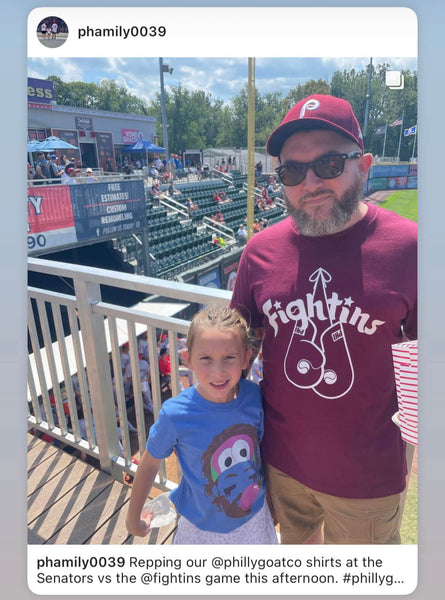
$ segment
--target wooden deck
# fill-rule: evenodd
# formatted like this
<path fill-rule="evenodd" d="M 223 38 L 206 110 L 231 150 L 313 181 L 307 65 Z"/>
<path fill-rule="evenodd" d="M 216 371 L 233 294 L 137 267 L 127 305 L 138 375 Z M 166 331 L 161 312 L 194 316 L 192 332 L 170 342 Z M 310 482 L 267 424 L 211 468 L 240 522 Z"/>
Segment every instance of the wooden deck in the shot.
<path fill-rule="evenodd" d="M 32 435 L 28 433 L 28 544 L 127 544 L 134 545 L 157 544 L 172 544 L 176 523 L 152 530 L 146 538 L 136 538 L 128 534 L 125 525 L 126 513 L 131 492 L 131 488 L 116 481 L 107 474 Z"/>

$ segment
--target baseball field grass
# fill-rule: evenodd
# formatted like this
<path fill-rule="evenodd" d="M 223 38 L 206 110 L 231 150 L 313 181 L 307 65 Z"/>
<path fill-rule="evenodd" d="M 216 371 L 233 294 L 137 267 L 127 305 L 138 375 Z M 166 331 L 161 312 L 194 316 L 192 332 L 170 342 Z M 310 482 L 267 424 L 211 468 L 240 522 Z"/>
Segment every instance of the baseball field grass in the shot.
<path fill-rule="evenodd" d="M 412 190 L 399 190 L 388 196 L 380 205 L 381 206 L 398 214 L 412 220 L 417 222 L 417 188 Z"/>

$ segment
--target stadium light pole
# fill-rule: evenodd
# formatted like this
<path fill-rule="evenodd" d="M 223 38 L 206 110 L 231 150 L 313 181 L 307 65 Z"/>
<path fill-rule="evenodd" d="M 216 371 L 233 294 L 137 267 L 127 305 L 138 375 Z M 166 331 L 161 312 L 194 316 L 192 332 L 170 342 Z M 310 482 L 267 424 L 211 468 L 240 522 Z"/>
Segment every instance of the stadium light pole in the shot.
<path fill-rule="evenodd" d="M 253 236 L 254 207 L 255 178 L 254 174 L 255 166 L 254 154 L 255 150 L 255 58 L 248 58 L 248 126 L 247 139 L 248 169 L 248 177 L 247 181 L 248 185 L 247 212 L 247 222 L 248 240 Z"/>
<path fill-rule="evenodd" d="M 363 136 L 366 137 L 368 130 L 369 113 L 370 103 L 371 92 L 372 70 L 372 56 L 368 66 L 368 80 L 366 96 L 366 100 L 364 120 L 363 131 Z"/>
<path fill-rule="evenodd" d="M 169 156 L 170 158 L 168 141 L 167 124 L 166 110 L 165 101 L 164 78 L 164 72 L 171 74 L 173 73 L 173 68 L 170 68 L 169 65 L 163 63 L 163 59 L 159 57 L 160 78 L 161 100 L 162 127 L 163 133 L 163 144 L 166 150 L 167 169 L 170 171 L 170 167 Z"/>

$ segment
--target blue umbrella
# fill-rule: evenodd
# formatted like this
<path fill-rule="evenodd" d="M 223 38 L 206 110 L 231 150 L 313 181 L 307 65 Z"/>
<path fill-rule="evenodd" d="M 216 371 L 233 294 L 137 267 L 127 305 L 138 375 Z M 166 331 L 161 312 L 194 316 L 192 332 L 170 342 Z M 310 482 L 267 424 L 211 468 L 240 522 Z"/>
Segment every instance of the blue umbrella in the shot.
<path fill-rule="evenodd" d="M 122 148 L 122 152 L 128 152 L 132 153 L 141 152 L 165 152 L 166 148 L 160 147 L 144 139 L 140 139 L 135 143 L 129 146 Z"/>
<path fill-rule="evenodd" d="M 27 143 L 27 152 L 34 152 L 39 150 L 39 146 L 41 142 L 40 142 L 36 140 L 32 140 Z"/>
<path fill-rule="evenodd" d="M 61 139 L 55 136 L 51 136 L 46 138 L 43 142 L 39 143 L 37 150 L 46 152 L 55 150 L 60 149 L 77 149 L 78 147 L 68 143 Z"/>

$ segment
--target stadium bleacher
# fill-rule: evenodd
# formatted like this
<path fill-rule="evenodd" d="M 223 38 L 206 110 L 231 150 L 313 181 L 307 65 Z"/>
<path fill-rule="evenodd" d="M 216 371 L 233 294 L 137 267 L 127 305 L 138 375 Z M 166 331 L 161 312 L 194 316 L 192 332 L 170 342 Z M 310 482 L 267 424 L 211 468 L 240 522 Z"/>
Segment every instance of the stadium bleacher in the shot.
<path fill-rule="evenodd" d="M 188 197 L 200 208 L 191 213 L 189 219 L 184 219 L 184 215 L 166 207 L 162 204 L 154 204 L 147 194 L 147 226 L 150 254 L 154 259 L 154 276 L 167 277 L 202 263 L 225 251 L 213 243 L 214 234 L 203 226 L 203 217 L 212 217 L 217 211 L 221 211 L 226 226 L 232 229 L 235 235 L 241 222 L 246 222 L 247 214 L 247 192 L 243 187 L 248 178 L 239 171 L 232 171 L 229 178 L 232 182 L 216 178 L 186 183 L 175 181 L 175 188 L 182 193 L 174 199 L 185 206 Z M 258 220 L 267 219 L 269 225 L 279 221 L 286 216 L 286 211 L 281 205 L 275 204 L 262 212 L 256 205 L 254 211 L 254 218 Z M 120 240 L 119 247 L 126 260 L 136 262 L 140 261 L 141 248 L 134 236 Z M 213 197 L 215 192 L 224 190 L 231 202 L 216 203 Z M 272 195 L 277 198 L 281 196 L 279 191 Z"/>

